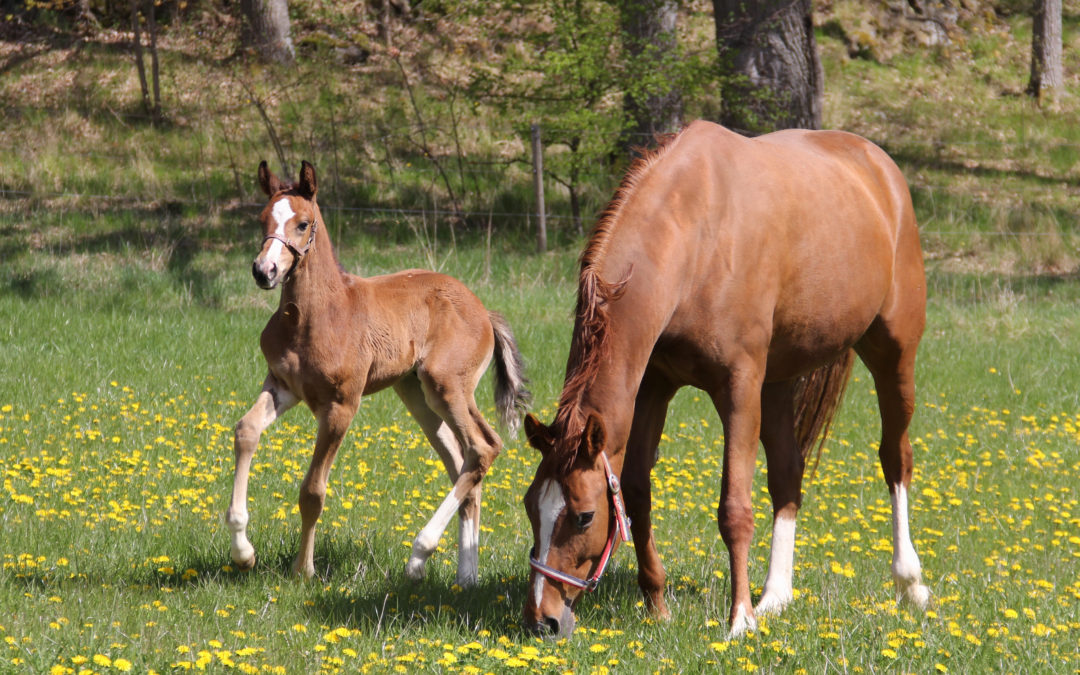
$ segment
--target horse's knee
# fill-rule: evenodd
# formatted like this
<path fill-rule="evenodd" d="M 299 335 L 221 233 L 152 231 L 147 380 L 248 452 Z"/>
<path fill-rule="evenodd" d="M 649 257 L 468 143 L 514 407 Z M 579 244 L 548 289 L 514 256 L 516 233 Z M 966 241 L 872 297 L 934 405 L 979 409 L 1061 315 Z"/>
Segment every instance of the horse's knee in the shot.
<path fill-rule="evenodd" d="M 316 519 L 321 513 L 325 500 L 326 488 L 323 486 L 306 485 L 301 487 L 298 503 L 302 518 L 306 521 Z"/>
<path fill-rule="evenodd" d="M 748 541 L 752 537 L 754 529 L 754 522 L 752 506 L 744 503 L 731 500 L 721 499 L 717 511 L 717 520 L 720 533 L 726 545 L 730 548 L 733 543 Z"/>

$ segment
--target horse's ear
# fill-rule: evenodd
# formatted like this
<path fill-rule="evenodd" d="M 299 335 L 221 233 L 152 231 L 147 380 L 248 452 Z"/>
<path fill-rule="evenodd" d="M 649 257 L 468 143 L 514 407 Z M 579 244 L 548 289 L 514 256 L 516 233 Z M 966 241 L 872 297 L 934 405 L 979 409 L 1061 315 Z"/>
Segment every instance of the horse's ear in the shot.
<path fill-rule="evenodd" d="M 590 458 L 594 458 L 599 453 L 604 451 L 607 442 L 606 435 L 606 430 L 602 420 L 597 414 L 591 413 L 586 421 L 583 436 L 586 449 Z"/>
<path fill-rule="evenodd" d="M 299 182 L 297 186 L 297 190 L 302 197 L 309 200 L 313 200 L 317 192 L 317 185 L 315 169 L 311 164 L 304 160 L 301 166 Z"/>
<path fill-rule="evenodd" d="M 542 423 L 532 414 L 528 413 L 525 418 L 524 423 L 525 434 L 528 441 L 531 446 L 541 452 L 542 456 L 546 456 L 554 446 L 554 439 L 549 428 Z"/>
<path fill-rule="evenodd" d="M 258 178 L 260 186 L 267 196 L 272 196 L 281 190 L 281 181 L 273 174 L 265 160 L 260 162 L 258 170 Z"/>

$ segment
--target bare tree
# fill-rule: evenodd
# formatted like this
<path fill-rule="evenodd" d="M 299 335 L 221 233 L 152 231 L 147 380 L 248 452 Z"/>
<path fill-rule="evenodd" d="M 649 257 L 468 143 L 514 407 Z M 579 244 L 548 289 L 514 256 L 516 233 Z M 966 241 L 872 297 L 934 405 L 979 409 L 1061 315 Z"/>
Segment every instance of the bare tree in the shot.
<path fill-rule="evenodd" d="M 682 99 L 680 90 L 672 77 L 671 59 L 675 58 L 677 43 L 676 30 L 678 3 L 674 0 L 619 0 L 620 20 L 625 45 L 637 70 L 642 71 L 641 77 L 635 78 L 638 86 L 629 88 L 625 96 L 625 109 L 628 114 L 630 125 L 626 133 L 626 146 L 646 145 L 654 135 L 678 130 L 682 123 Z"/>
<path fill-rule="evenodd" d="M 133 53 L 139 78 L 144 109 L 152 118 L 155 123 L 159 122 L 161 118 L 161 110 L 159 76 L 159 67 L 157 45 L 157 27 L 154 6 L 154 0 L 148 0 L 148 13 L 147 20 L 150 33 L 151 78 L 153 97 L 152 102 L 145 67 L 142 40 L 141 21 L 139 9 L 139 0 L 131 0 L 130 9 L 133 33 Z"/>
<path fill-rule="evenodd" d="M 756 2 L 741 0 L 713 0 L 717 45 L 721 59 L 728 69 L 723 95 L 722 123 L 732 128 L 754 132 L 785 128 L 821 128 L 822 118 L 824 76 L 813 31 L 811 0 L 763 0 Z"/>
<path fill-rule="evenodd" d="M 244 37 L 245 46 L 253 47 L 261 59 L 270 62 L 288 64 L 295 60 L 295 52 L 290 33 L 291 28 L 287 4 L 287 0 L 240 0 L 240 7 L 248 22 L 248 29 Z"/>
<path fill-rule="evenodd" d="M 1033 97 L 1041 99 L 1046 90 L 1060 90 L 1063 85 L 1062 46 L 1062 0 L 1036 0 L 1034 5 L 1031 74 L 1027 91 Z"/>

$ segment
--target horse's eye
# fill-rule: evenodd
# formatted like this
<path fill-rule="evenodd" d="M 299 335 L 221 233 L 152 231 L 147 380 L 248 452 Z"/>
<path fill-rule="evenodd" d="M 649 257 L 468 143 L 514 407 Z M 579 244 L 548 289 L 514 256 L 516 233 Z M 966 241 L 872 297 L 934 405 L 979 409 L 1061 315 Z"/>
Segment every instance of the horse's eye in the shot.
<path fill-rule="evenodd" d="M 577 527 L 580 531 L 584 531 L 590 526 L 593 521 L 594 516 L 594 512 L 584 512 L 577 515 Z"/>
<path fill-rule="evenodd" d="M 309 223 L 307 221 L 303 221 L 298 224 L 298 230 L 301 232 L 305 232 L 308 227 Z"/>

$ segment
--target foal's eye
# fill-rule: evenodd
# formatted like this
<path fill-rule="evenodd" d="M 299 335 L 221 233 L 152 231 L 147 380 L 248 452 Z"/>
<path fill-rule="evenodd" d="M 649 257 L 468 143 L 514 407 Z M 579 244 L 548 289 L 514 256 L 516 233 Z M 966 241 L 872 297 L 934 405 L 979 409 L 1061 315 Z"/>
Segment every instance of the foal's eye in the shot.
<path fill-rule="evenodd" d="M 308 227 L 309 223 L 307 221 L 303 221 L 298 224 L 298 230 L 301 232 L 305 232 Z"/>
<path fill-rule="evenodd" d="M 593 521 L 594 516 L 594 512 L 584 512 L 577 515 L 576 524 L 579 530 L 583 531 L 589 527 Z"/>

